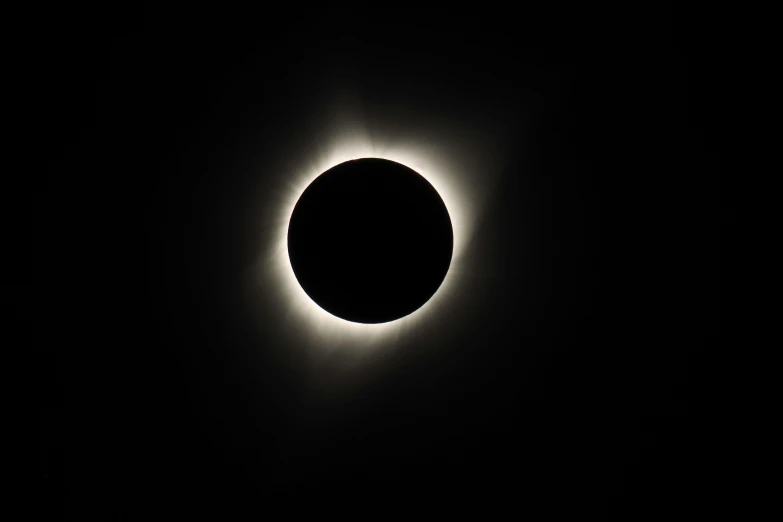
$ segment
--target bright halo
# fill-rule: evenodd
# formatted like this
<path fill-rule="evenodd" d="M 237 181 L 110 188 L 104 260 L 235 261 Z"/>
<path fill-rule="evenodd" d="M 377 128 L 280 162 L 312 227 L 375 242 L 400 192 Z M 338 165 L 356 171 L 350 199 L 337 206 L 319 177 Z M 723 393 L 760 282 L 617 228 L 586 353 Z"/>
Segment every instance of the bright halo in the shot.
<path fill-rule="evenodd" d="M 331 133 L 332 145 L 319 149 L 311 146 L 299 151 L 299 165 L 288 164 L 276 201 L 268 192 L 262 198 L 273 205 L 272 236 L 261 257 L 256 274 L 257 292 L 263 292 L 264 300 L 275 300 L 282 308 L 281 326 L 290 328 L 292 334 L 322 348 L 344 347 L 361 349 L 382 344 L 389 345 L 409 339 L 419 331 L 431 328 L 440 323 L 459 291 L 459 282 L 466 272 L 466 257 L 478 211 L 478 205 L 487 189 L 487 176 L 493 173 L 492 164 L 479 149 L 478 140 L 468 137 L 439 134 L 443 142 L 418 140 L 407 143 L 392 139 L 380 140 L 365 130 L 346 132 L 347 125 L 342 125 L 342 132 Z M 451 264 L 444 280 L 433 296 L 421 307 L 405 317 L 385 323 L 373 324 L 354 323 L 332 315 L 316 304 L 304 291 L 295 276 L 288 255 L 287 237 L 289 222 L 295 206 L 305 189 L 320 175 L 340 163 L 361 158 L 376 158 L 390 160 L 409 167 L 425 178 L 436 190 L 446 206 L 453 227 L 453 248 Z"/>

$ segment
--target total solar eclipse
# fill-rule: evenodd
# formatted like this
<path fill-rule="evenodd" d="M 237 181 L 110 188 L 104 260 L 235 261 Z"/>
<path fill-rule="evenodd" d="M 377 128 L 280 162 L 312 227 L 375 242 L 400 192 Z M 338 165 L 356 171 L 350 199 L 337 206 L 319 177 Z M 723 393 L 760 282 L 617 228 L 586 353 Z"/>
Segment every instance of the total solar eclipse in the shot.
<path fill-rule="evenodd" d="M 444 202 L 431 184 L 414 170 L 393 161 L 375 158 L 365 158 L 341 163 L 318 176 L 301 195 L 293 210 L 288 227 L 288 253 L 292 269 L 301 287 L 316 304 L 333 315 L 351 322 L 371 324 L 389 322 L 406 316 L 418 309 L 433 296 L 443 282 L 451 262 L 453 246 L 452 224 Z"/>

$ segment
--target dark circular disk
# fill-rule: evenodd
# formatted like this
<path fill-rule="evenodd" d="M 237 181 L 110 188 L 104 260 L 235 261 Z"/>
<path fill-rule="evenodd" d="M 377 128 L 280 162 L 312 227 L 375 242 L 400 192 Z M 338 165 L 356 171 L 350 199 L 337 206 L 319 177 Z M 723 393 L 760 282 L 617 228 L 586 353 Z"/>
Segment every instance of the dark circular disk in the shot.
<path fill-rule="evenodd" d="M 453 246 L 453 232 L 450 218 L 444 202 L 431 184 L 412 169 L 392 161 L 374 158 L 366 158 L 341 163 L 316 178 L 301 195 L 293 211 L 288 228 L 288 253 L 295 276 L 307 295 L 327 312 L 349 321 L 361 323 L 384 323 L 409 315 L 429 300 L 443 282 L 451 261 Z"/>

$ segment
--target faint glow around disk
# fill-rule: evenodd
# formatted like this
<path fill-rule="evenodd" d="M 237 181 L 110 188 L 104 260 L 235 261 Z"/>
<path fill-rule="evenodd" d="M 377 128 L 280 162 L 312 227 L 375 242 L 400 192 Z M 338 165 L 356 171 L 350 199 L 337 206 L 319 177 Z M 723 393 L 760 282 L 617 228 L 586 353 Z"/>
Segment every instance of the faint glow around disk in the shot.
<path fill-rule="evenodd" d="M 326 154 L 312 154 L 320 157 L 289 178 L 290 182 L 284 192 L 279 215 L 283 217 L 276 226 L 276 235 L 271 262 L 274 272 L 270 280 L 280 285 L 279 296 L 287 305 L 287 320 L 294 321 L 299 333 L 308 333 L 318 338 L 320 342 L 342 342 L 360 341 L 364 345 L 375 342 L 387 341 L 416 329 L 423 321 L 427 321 L 449 300 L 470 233 L 474 212 L 467 198 L 458 188 L 461 180 L 457 173 L 448 169 L 453 167 L 445 164 L 450 162 L 437 161 L 437 154 L 413 146 L 400 149 L 393 147 L 374 147 L 368 141 L 354 138 L 331 148 Z M 332 167 L 345 161 L 370 157 L 385 159 L 400 163 L 418 172 L 434 187 L 445 203 L 452 223 L 454 238 L 454 247 L 450 268 L 440 288 L 422 307 L 407 316 L 394 321 L 378 324 L 365 324 L 350 322 L 332 315 L 320 307 L 305 293 L 295 276 L 288 257 L 287 238 L 288 226 L 294 208 L 303 191 L 319 176 Z"/>

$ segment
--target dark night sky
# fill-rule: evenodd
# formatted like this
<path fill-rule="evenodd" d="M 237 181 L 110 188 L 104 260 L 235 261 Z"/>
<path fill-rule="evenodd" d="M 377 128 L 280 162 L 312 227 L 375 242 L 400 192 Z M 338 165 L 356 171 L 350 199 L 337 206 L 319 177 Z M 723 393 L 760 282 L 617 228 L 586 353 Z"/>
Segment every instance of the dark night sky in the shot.
<path fill-rule="evenodd" d="M 588 514 L 636 519 L 638 514 L 700 513 L 720 478 L 720 462 L 714 460 L 713 356 L 720 341 L 719 158 L 711 148 L 710 47 L 694 18 L 665 8 L 659 12 L 503 13 L 397 11 L 389 5 L 380 13 L 340 10 L 232 13 L 211 10 L 107 12 L 90 22 L 87 11 L 56 14 L 35 30 L 37 118 L 45 130 L 40 160 L 45 170 L 33 201 L 34 344 L 41 359 L 40 509 L 74 519 L 225 518 L 273 513 L 340 514 L 435 511 Z M 274 191 L 282 178 L 262 166 L 297 161 L 304 134 L 322 139 L 334 91 L 346 92 L 383 133 L 407 132 L 405 139 L 426 141 L 455 129 L 466 129 L 498 148 L 470 246 L 470 277 L 459 293 L 459 319 L 423 326 L 412 343 L 365 366 L 305 365 L 303 354 L 319 350 L 275 324 L 278 295 L 262 292 L 258 308 L 247 307 L 238 287 L 266 239 L 251 220 L 269 201 L 252 190 L 260 186 Z"/>

